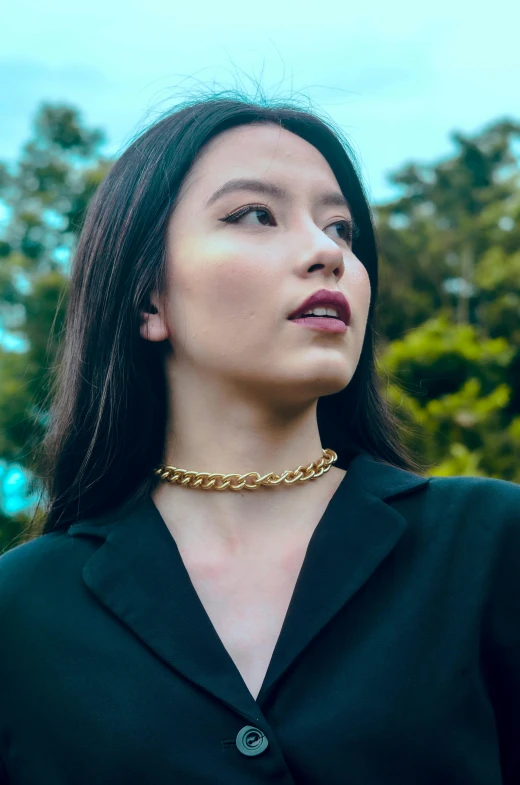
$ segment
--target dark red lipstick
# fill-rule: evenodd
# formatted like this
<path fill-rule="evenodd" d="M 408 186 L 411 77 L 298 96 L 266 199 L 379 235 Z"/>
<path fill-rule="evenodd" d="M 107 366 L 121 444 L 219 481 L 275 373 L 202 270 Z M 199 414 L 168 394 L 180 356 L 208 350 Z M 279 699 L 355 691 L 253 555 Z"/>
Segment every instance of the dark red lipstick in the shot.
<path fill-rule="evenodd" d="M 288 317 L 289 320 L 307 327 L 332 332 L 339 332 L 344 333 L 351 321 L 351 312 L 349 304 L 345 296 L 340 292 L 336 290 L 320 289 L 311 295 L 298 306 Z M 315 315 L 303 316 L 315 308 L 334 308 L 338 314 L 337 317 L 326 315 L 319 316 Z"/>

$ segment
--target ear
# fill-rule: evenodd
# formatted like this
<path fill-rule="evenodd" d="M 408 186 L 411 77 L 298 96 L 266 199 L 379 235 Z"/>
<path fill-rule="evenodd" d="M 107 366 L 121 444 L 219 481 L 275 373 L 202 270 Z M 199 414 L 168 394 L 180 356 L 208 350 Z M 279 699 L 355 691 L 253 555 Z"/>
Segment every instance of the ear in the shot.
<path fill-rule="evenodd" d="M 144 308 L 140 310 L 140 331 L 141 337 L 151 341 L 162 341 L 168 338 L 168 330 L 164 316 L 164 309 L 157 298 L 152 296 L 148 305 Z"/>

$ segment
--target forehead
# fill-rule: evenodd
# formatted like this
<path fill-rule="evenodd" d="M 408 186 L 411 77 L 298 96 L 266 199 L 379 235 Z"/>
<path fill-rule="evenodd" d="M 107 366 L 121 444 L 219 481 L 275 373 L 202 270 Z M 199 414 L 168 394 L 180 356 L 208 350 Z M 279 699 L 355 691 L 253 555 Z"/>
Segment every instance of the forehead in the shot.
<path fill-rule="evenodd" d="M 321 186 L 338 186 L 334 173 L 323 155 L 312 145 L 297 135 L 273 123 L 244 125 L 224 131 L 212 139 L 203 149 L 196 160 L 185 182 L 182 190 L 185 195 L 193 189 L 206 191 L 219 186 L 227 179 L 248 176 L 281 181 L 297 190 L 306 183 Z"/>

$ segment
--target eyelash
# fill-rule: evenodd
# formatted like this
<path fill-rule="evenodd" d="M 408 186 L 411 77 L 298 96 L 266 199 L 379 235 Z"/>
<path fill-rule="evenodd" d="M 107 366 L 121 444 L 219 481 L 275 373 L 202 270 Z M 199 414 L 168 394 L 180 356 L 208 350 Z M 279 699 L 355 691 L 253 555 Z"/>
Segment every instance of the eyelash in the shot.
<path fill-rule="evenodd" d="M 243 207 L 219 220 L 226 223 L 236 223 L 239 219 L 252 212 L 258 211 L 268 213 L 273 220 L 272 212 L 264 205 L 258 204 L 254 204 Z M 349 235 L 348 238 L 338 238 L 343 239 L 348 243 L 351 243 L 355 237 L 359 236 L 359 229 L 353 220 L 341 219 L 343 220 L 336 221 L 329 225 L 333 226 L 339 224 L 343 224 L 347 229 Z"/>

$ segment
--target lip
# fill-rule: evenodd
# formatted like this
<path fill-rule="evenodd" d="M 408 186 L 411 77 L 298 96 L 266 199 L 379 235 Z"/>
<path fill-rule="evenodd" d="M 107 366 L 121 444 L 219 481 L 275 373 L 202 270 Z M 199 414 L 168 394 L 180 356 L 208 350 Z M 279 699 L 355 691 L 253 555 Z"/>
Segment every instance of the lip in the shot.
<path fill-rule="evenodd" d="M 334 307 L 338 312 L 339 319 L 348 326 L 351 320 L 351 310 L 347 299 L 342 293 L 336 290 L 320 289 L 311 295 L 289 314 L 288 319 L 293 321 L 296 316 L 315 307 Z"/>

